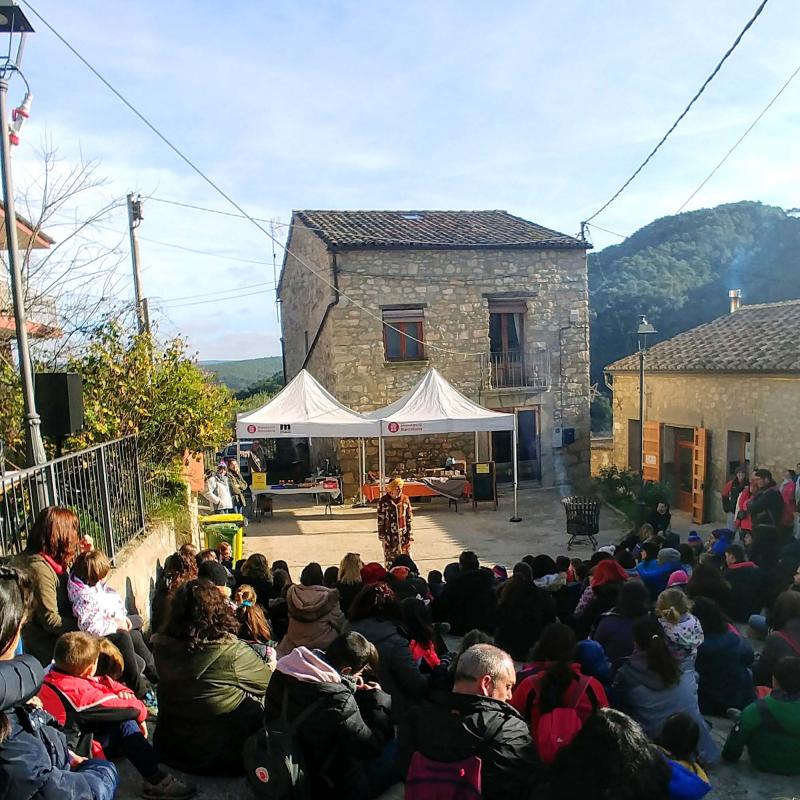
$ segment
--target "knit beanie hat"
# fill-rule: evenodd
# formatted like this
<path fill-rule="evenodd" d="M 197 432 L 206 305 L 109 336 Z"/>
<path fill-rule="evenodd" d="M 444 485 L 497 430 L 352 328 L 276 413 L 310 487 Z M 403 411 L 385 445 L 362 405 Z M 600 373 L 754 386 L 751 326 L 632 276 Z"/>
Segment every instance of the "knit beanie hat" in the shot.
<path fill-rule="evenodd" d="M 380 564 L 376 562 L 370 562 L 362 567 L 360 572 L 362 581 L 365 585 L 371 585 L 376 583 L 385 579 L 387 575 L 386 569 Z"/>
<path fill-rule="evenodd" d="M 214 585 L 219 587 L 226 586 L 229 578 L 229 573 L 225 566 L 217 561 L 213 560 L 208 560 L 200 564 L 198 571 L 198 578 L 211 581 Z"/>
<path fill-rule="evenodd" d="M 409 577 L 410 572 L 409 568 L 405 566 L 395 566 L 390 570 L 390 574 L 394 577 L 400 580 L 405 580 Z"/>
<path fill-rule="evenodd" d="M 679 551 L 673 548 L 664 547 L 658 552 L 658 562 L 660 565 L 673 564 L 681 564 L 681 557 Z"/>
<path fill-rule="evenodd" d="M 689 532 L 687 540 L 689 544 L 695 544 L 702 543 L 702 540 L 696 530 L 693 530 Z"/>
<path fill-rule="evenodd" d="M 687 573 L 683 570 L 675 570 L 670 576 L 668 580 L 667 587 L 668 588 L 675 586 L 682 586 L 688 584 L 689 580 Z"/>
<path fill-rule="evenodd" d="M 592 571 L 590 583 L 594 587 L 601 586 L 607 583 L 627 581 L 630 576 L 626 570 L 616 561 L 612 559 L 605 559 L 597 564 Z"/>

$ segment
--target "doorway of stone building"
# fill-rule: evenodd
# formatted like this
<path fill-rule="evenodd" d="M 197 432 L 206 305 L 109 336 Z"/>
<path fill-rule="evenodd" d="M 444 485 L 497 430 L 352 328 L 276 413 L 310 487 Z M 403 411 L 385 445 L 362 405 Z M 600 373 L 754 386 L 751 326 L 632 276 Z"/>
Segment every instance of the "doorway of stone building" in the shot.
<path fill-rule="evenodd" d="M 751 437 L 749 432 L 733 431 L 727 431 L 727 471 L 728 476 L 733 475 L 740 466 L 744 466 L 749 475 L 750 472 L 749 445 Z"/>
<path fill-rule="evenodd" d="M 692 513 L 693 475 L 694 449 L 694 428 L 673 428 L 675 446 L 673 464 L 673 478 L 672 483 L 675 488 L 675 502 L 679 510 Z"/>
<path fill-rule="evenodd" d="M 541 480 L 540 427 L 540 418 L 539 407 L 522 409 L 504 408 L 492 409 L 506 413 L 516 413 L 518 432 L 518 480 Z M 491 459 L 495 461 L 497 480 L 502 483 L 508 483 L 513 481 L 512 431 L 494 431 L 490 437 Z"/>

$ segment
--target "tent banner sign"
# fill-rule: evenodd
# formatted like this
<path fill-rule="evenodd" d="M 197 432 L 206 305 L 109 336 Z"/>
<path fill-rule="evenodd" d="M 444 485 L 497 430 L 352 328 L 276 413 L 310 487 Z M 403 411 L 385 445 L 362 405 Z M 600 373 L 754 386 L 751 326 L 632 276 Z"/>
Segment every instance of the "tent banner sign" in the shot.
<path fill-rule="evenodd" d="M 399 434 L 422 433 L 424 432 L 424 424 L 420 422 L 388 422 L 386 425 L 386 430 L 388 434 Z"/>
<path fill-rule="evenodd" d="M 264 438 L 268 438 L 272 435 L 291 433 L 291 424 L 247 424 L 246 431 L 248 435 L 253 435 L 260 434 Z"/>

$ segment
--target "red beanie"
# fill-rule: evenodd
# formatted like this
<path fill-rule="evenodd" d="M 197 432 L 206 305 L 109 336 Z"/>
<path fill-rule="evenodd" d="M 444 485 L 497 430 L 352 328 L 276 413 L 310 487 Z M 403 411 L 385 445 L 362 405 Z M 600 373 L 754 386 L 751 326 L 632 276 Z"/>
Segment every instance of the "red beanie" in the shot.
<path fill-rule="evenodd" d="M 385 579 L 387 575 L 387 572 L 383 565 L 376 562 L 370 562 L 362 567 L 360 573 L 363 584 L 368 585 L 374 584 Z"/>
<path fill-rule="evenodd" d="M 596 565 L 592 574 L 591 581 L 591 586 L 598 586 L 612 582 L 619 582 L 628 580 L 630 576 L 627 572 L 616 560 L 610 559 L 605 559 Z"/>

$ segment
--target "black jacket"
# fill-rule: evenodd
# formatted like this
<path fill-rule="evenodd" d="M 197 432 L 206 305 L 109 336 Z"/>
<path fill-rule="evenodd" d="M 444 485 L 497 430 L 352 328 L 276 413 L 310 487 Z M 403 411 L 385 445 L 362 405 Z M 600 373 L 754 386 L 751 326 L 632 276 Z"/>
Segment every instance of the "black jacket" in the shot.
<path fill-rule="evenodd" d="M 752 518 L 754 529 L 758 527 L 776 529 L 780 523 L 784 512 L 784 502 L 780 491 L 774 484 L 761 491 L 757 492 L 749 503 L 748 509 Z"/>
<path fill-rule="evenodd" d="M 698 701 L 700 710 L 703 714 L 723 716 L 728 708 L 742 709 L 755 700 L 752 677 L 749 668 L 754 659 L 753 649 L 745 639 L 729 630 L 722 634 L 707 635 L 698 650 L 695 669 L 698 674 Z"/>
<path fill-rule="evenodd" d="M 39 690 L 44 676 L 43 669 L 37 659 L 30 655 L 24 655 L 10 661 L 0 662 L 0 711 L 6 714 L 10 724 L 10 735 L 0 746 L 0 799 L 8 800 L 111 800 L 115 792 L 118 780 L 116 768 L 110 762 L 91 760 L 86 762 L 75 771 L 70 771 L 67 742 L 52 717 L 42 710 L 26 704 Z"/>
<path fill-rule="evenodd" d="M 316 683 L 303 681 L 276 670 L 269 684 L 265 699 L 265 718 L 269 720 L 281 718 L 284 693 L 288 692 L 287 716 L 290 721 L 318 700 L 321 705 L 302 723 L 297 734 L 312 782 L 310 795 L 331 800 L 353 800 L 368 796 L 366 780 L 360 761 L 377 757 L 386 742 L 393 738 L 394 732 L 389 716 L 390 698 L 384 691 L 359 691 L 354 694 L 352 683 Z"/>
<path fill-rule="evenodd" d="M 360 592 L 363 587 L 363 583 L 347 583 L 337 582 L 336 587 L 339 593 L 339 603 L 343 614 L 347 616 L 351 604 L 356 595 Z"/>
<path fill-rule="evenodd" d="M 446 693 L 413 709 L 399 728 L 398 753 L 398 766 L 403 775 L 407 774 L 413 753 L 417 751 L 429 759 L 444 762 L 460 761 L 474 755 L 482 760 L 483 800 L 529 800 L 533 795 L 539 772 L 539 762 L 526 722 L 508 703 L 482 696 Z"/>
<path fill-rule="evenodd" d="M 369 618 L 349 624 L 350 629 L 361 634 L 377 648 L 379 659 L 377 679 L 383 690 L 392 696 L 392 720 L 396 724 L 412 705 L 424 699 L 428 695 L 430 675 L 423 674 L 412 657 L 409 640 L 396 621 L 377 618 Z"/>
<path fill-rule="evenodd" d="M 523 661 L 527 659 L 531 649 L 538 639 L 543 628 L 555 620 L 555 603 L 550 594 L 540 589 L 532 583 L 521 587 L 513 586 L 501 587 L 496 612 L 495 644 L 510 654 L 515 661 Z"/>
<path fill-rule="evenodd" d="M 756 565 L 750 562 L 744 562 L 724 570 L 723 576 L 731 587 L 731 593 L 727 610 L 733 620 L 739 622 L 747 622 L 750 616 L 761 612 L 766 600 L 766 584 L 764 571 Z"/>
<path fill-rule="evenodd" d="M 800 653 L 800 619 L 789 619 L 782 631 L 771 631 L 766 640 L 762 652 L 753 667 L 753 677 L 755 685 L 772 686 L 773 669 L 780 659 L 786 656 L 798 657 Z"/>
<path fill-rule="evenodd" d="M 452 581 L 448 581 L 440 597 L 434 602 L 433 613 L 436 621 L 450 623 L 452 635 L 463 635 L 476 628 L 491 634 L 495 629 L 495 607 L 494 578 L 490 570 L 482 569 L 462 571 Z"/>

